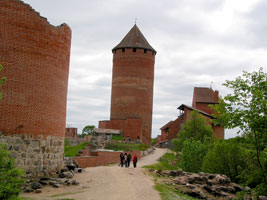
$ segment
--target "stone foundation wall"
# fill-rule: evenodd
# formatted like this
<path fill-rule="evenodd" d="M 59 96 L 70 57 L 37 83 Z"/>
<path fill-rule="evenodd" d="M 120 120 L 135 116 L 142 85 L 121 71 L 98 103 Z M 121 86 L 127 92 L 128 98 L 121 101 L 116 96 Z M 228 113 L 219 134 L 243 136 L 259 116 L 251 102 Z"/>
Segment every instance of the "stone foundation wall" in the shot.
<path fill-rule="evenodd" d="M 52 175 L 61 169 L 64 165 L 64 138 L 56 136 L 48 136 L 44 139 L 43 135 L 39 135 L 35 139 L 32 134 L 28 136 L 24 134 L 16 135 L 13 134 L 5 135 L 0 132 L 0 140 L 1 144 L 6 144 L 7 148 L 11 152 L 11 156 L 15 159 L 15 165 L 25 170 L 28 175 L 29 173 L 32 178 L 36 178 L 45 175 Z"/>

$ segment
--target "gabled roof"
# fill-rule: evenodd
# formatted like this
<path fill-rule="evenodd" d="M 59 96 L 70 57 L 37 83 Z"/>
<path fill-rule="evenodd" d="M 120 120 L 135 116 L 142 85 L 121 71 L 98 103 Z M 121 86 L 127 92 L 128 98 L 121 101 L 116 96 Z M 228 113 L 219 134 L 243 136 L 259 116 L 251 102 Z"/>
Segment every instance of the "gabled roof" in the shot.
<path fill-rule="evenodd" d="M 173 123 L 173 121 L 169 121 L 169 122 L 160 128 L 160 130 L 162 130 L 166 129 L 169 125 Z"/>
<path fill-rule="evenodd" d="M 201 87 L 194 87 L 194 95 L 195 99 L 194 99 L 196 103 L 218 103 L 218 96 L 216 99 L 216 95 L 219 95 L 217 94 L 219 93 L 215 94 L 215 90 L 214 92 L 211 88 Z"/>
<path fill-rule="evenodd" d="M 118 49 L 125 48 L 140 48 L 150 50 L 156 53 L 156 51 L 148 42 L 142 33 L 139 29 L 136 24 L 132 27 L 132 28 L 123 39 L 119 44 L 112 49 L 112 52 Z"/>
<path fill-rule="evenodd" d="M 187 108 L 191 110 L 194 110 L 200 113 L 213 119 L 214 117 L 211 115 L 198 109 L 192 107 L 184 104 L 182 104 L 176 109 L 183 110 L 185 109 L 183 108 Z"/>

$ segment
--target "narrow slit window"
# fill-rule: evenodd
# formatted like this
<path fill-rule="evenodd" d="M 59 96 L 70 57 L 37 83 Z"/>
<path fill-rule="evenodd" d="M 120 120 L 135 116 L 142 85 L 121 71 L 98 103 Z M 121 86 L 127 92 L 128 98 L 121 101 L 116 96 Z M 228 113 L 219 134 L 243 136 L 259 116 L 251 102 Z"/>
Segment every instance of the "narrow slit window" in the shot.
<path fill-rule="evenodd" d="M 147 49 L 144 49 L 144 53 L 147 53 Z"/>
<path fill-rule="evenodd" d="M 125 52 L 125 48 L 122 48 L 122 52 Z"/>
<path fill-rule="evenodd" d="M 136 52 L 136 48 L 133 48 L 133 52 Z"/>

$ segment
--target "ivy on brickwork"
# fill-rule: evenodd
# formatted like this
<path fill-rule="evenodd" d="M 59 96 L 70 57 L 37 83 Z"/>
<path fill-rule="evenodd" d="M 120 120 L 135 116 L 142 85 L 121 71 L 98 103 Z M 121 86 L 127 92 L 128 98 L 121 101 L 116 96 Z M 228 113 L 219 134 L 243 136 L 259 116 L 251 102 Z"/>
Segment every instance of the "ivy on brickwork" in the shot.
<path fill-rule="evenodd" d="M 0 80 L 0 86 L 6 81 L 6 77 L 2 77 Z M 0 101 L 2 97 L 2 92 L 0 90 Z M 2 66 L 0 63 L 0 73 L 2 69 Z"/>

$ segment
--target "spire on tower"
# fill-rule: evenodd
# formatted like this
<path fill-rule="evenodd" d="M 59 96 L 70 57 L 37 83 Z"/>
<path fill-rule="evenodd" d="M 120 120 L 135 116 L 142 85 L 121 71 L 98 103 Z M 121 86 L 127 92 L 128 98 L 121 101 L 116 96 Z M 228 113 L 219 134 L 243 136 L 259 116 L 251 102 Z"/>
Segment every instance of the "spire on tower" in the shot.
<path fill-rule="evenodd" d="M 156 50 L 150 45 L 142 33 L 139 29 L 136 24 L 132 27 L 132 28 L 123 39 L 119 44 L 112 49 L 112 52 L 118 49 L 127 48 L 138 48 L 150 50 L 156 54 Z"/>

